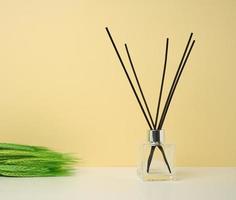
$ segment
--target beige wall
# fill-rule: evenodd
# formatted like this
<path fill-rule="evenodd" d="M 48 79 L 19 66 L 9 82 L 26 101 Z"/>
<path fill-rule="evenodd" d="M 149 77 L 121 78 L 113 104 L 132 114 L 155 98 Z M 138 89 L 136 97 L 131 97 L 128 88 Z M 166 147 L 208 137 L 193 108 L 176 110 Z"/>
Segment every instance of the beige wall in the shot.
<path fill-rule="evenodd" d="M 189 0 L 170 1 L 126 0 L 119 1 L 105 0 L 60 0 L 26 1 L 9 0 L 0 2 L 0 136 L 1 142 L 11 142 L 38 145 L 44 145 L 62 151 L 74 152 L 83 158 L 83 165 L 90 166 L 124 166 L 136 164 L 138 146 L 146 137 L 147 126 L 129 86 L 105 31 L 104 27 L 109 26 L 121 52 L 127 62 L 123 44 L 127 42 L 131 52 L 146 95 L 153 114 L 155 110 L 163 63 L 166 37 L 170 37 L 169 56 L 165 89 L 163 100 L 165 98 L 190 33 L 194 32 L 196 43 L 178 87 L 164 125 L 167 143 L 176 143 L 177 162 L 178 166 L 236 166 L 236 130 L 235 126 L 236 112 L 235 102 L 236 66 L 235 56 L 236 46 L 236 30 L 235 26 L 236 14 L 236 2 L 232 0 L 221 1 Z"/>

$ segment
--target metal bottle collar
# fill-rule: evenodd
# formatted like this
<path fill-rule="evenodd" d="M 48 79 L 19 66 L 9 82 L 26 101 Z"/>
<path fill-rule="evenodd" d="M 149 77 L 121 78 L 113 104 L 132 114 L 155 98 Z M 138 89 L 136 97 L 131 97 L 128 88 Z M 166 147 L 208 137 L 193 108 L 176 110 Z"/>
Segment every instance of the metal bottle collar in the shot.
<path fill-rule="evenodd" d="M 164 143 L 164 130 L 149 130 L 148 137 L 148 141 L 152 146 L 156 146 Z"/>

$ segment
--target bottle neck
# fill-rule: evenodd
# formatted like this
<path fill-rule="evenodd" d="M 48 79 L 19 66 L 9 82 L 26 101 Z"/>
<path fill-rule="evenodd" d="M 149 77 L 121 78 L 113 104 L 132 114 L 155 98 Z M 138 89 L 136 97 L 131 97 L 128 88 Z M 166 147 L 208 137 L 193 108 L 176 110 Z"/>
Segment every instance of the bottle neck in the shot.
<path fill-rule="evenodd" d="M 148 141 L 152 146 L 156 146 L 162 144 L 164 144 L 164 130 L 149 130 L 148 133 Z"/>

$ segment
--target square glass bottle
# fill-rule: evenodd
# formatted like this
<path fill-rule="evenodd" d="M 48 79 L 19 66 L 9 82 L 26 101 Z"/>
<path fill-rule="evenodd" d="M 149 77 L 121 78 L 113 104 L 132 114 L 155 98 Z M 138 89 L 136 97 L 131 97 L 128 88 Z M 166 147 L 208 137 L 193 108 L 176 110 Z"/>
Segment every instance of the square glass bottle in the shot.
<path fill-rule="evenodd" d="M 141 156 L 138 168 L 138 174 L 141 179 L 145 181 L 166 180 L 173 180 L 175 179 L 174 158 L 175 149 L 175 145 L 171 144 L 164 144 L 164 131 L 162 130 L 150 130 L 148 134 L 148 142 L 142 145 L 141 144 L 140 155 Z"/>

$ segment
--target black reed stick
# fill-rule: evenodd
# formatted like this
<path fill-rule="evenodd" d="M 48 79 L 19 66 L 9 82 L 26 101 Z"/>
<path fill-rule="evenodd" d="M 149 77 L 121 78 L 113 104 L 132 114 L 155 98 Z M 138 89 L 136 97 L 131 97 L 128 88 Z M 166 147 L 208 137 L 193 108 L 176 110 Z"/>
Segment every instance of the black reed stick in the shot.
<path fill-rule="evenodd" d="M 171 173 L 171 168 L 170 167 L 167 159 L 163 148 L 162 145 L 157 145 L 157 146 L 161 152 L 165 162 L 168 168 L 169 173 Z"/>
<path fill-rule="evenodd" d="M 195 41 L 194 39 L 192 43 L 189 51 L 183 64 L 183 67 L 182 67 L 178 77 L 176 81 L 176 83 L 172 91 L 169 101 L 168 101 L 166 109 L 162 116 L 158 127 L 162 128 L 162 127 L 164 123 L 165 118 L 169 108 L 173 95 L 177 86 L 178 82 L 180 78 L 186 63 L 193 47 L 195 42 Z"/>
<path fill-rule="evenodd" d="M 164 109 L 163 109 L 161 117 L 162 119 L 163 114 L 165 111 L 167 107 L 167 104 L 169 100 L 173 89 L 175 85 L 175 83 L 178 77 L 178 75 L 181 69 L 182 65 L 183 62 L 188 49 L 189 45 L 191 41 L 191 39 L 193 35 L 193 33 L 191 33 L 188 41 L 183 54 L 177 70 L 173 81 L 170 89 L 169 92 L 167 99 L 165 103 Z M 161 130 L 162 126 L 160 126 L 160 121 L 159 124 L 158 129 L 160 128 Z"/>
<path fill-rule="evenodd" d="M 132 60 L 128 49 L 127 44 L 125 44 L 126 51 L 131 65 L 135 78 L 139 88 L 141 94 L 143 98 L 143 100 L 146 104 L 145 103 L 147 110 L 148 112 L 149 110 L 150 117 L 152 122 L 153 124 L 153 122 L 148 106 L 146 102 L 146 100 L 144 96 L 143 92 L 141 88 L 140 83 L 137 76 Z M 164 150 L 161 145 L 158 145 L 158 147 L 161 152 L 165 162 L 167 166 L 170 173 L 171 173 L 171 170 L 167 159 L 165 154 Z M 167 40 L 167 49 L 168 47 L 168 38 Z M 153 125 L 154 127 L 154 124 Z M 149 169 L 148 170 L 149 172 Z"/>
<path fill-rule="evenodd" d="M 125 48 L 127 53 L 130 64 L 135 78 L 140 92 L 144 103 L 150 119 L 153 127 L 155 127 L 154 124 L 154 122 L 152 116 L 150 112 L 150 110 L 145 97 L 139 81 L 137 74 L 135 70 L 135 68 L 133 62 L 131 58 L 127 44 L 125 44 Z"/>
<path fill-rule="evenodd" d="M 167 62 L 168 52 L 168 48 L 169 40 L 167 37 L 166 44 L 165 58 L 164 65 L 162 78 L 160 90 L 158 103 L 157 108 L 155 120 L 154 129 L 156 129 L 158 119 L 160 107 L 161 102 L 162 94 L 164 83 L 166 68 Z"/>
<path fill-rule="evenodd" d="M 167 108 L 166 111 L 164 107 L 163 111 L 162 116 L 159 123 L 158 130 L 160 130 L 162 128 L 164 121 L 166 115 L 172 98 L 177 85 L 184 68 L 190 54 L 192 49 L 195 42 L 195 39 L 192 43 L 189 51 L 188 52 L 183 64 L 183 67 L 182 64 L 182 63 L 189 45 L 192 36 L 192 32 L 191 34 L 188 43 L 186 47 L 182 58 L 180 64 L 181 64 L 179 68 L 176 73 L 176 75 L 172 84 L 173 85 L 173 90 L 174 91 L 170 90 L 170 98 L 168 98 L 167 99 L 165 106 Z M 148 160 L 147 167 L 147 172 L 149 172 L 150 167 L 153 157 L 155 149 L 155 146 L 152 146 L 151 149 Z M 180 67 L 182 66 L 182 68 Z M 167 100 L 169 99 L 169 101 Z M 163 156 L 164 158 L 164 155 Z M 169 167 L 168 168 L 169 170 Z"/>
<path fill-rule="evenodd" d="M 156 129 L 158 118 L 160 107 L 161 100 L 162 94 L 164 83 L 166 68 L 167 64 L 168 50 L 169 39 L 167 37 L 166 44 L 165 58 L 164 65 L 162 79 L 161 84 L 159 96 L 156 115 L 155 122 L 154 130 L 155 129 Z M 152 146 L 151 149 L 147 163 L 147 171 L 149 174 L 150 167 L 154 153 L 156 146 Z M 161 152 L 165 162 L 167 166 L 170 173 L 171 173 L 171 170 L 167 159 L 163 148 L 161 147 L 163 146 L 158 145 L 158 147 Z"/>
<path fill-rule="evenodd" d="M 151 149 L 148 159 L 147 164 L 147 173 L 149 173 L 151 164 L 155 150 L 156 146 L 152 146 Z M 163 147 L 161 145 L 157 145 L 157 146 L 162 154 L 162 155 L 164 159 L 165 163 L 167 166 L 169 173 L 172 173 L 171 170 L 170 166 L 165 154 Z"/>
<path fill-rule="evenodd" d="M 148 159 L 147 164 L 147 173 L 149 173 L 151 164 L 153 157 L 156 146 L 151 146 L 151 148 Z"/>
<path fill-rule="evenodd" d="M 140 100 L 135 89 L 128 73 L 122 59 L 116 46 L 112 37 L 108 28 L 107 26 L 106 28 L 105 28 L 110 39 L 117 55 L 124 71 L 131 87 L 136 98 L 140 107 L 145 118 L 147 123 L 148 123 L 149 128 L 152 129 L 152 127 L 147 116 Z"/>

